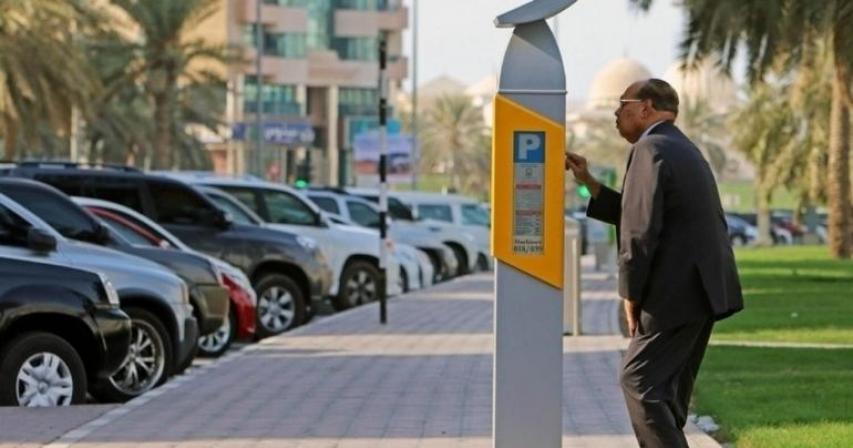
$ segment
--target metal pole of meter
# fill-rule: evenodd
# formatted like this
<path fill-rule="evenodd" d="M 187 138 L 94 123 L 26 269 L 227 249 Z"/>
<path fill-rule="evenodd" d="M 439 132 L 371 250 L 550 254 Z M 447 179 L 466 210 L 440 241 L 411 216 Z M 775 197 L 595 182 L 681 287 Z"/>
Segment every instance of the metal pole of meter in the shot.
<path fill-rule="evenodd" d="M 573 4 L 576 0 L 534 0 L 495 18 L 495 26 L 514 29 L 501 66 L 498 94 L 495 99 L 492 164 L 492 250 L 496 260 L 495 281 L 495 345 L 493 389 L 493 447 L 498 448 L 536 447 L 541 448 L 560 447 L 562 442 L 562 400 L 564 249 L 564 217 L 566 77 L 558 44 L 546 21 Z"/>
<path fill-rule="evenodd" d="M 387 265 L 388 251 L 387 212 L 388 208 L 387 191 L 387 100 L 388 96 L 387 61 L 387 42 L 383 36 L 379 43 L 379 115 L 380 155 L 378 168 L 380 185 L 379 192 L 379 230 L 380 236 L 379 240 L 380 248 L 380 275 L 378 292 L 380 304 L 380 323 L 384 325 L 387 321 Z"/>

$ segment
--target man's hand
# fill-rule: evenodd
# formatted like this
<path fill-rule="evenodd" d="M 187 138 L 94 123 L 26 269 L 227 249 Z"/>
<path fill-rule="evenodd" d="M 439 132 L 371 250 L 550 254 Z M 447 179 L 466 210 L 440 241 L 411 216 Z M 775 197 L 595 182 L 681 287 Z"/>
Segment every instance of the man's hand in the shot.
<path fill-rule="evenodd" d="M 588 163 L 586 159 L 580 155 L 569 152 L 566 152 L 566 156 L 565 165 L 567 170 L 571 170 L 576 181 L 587 186 L 588 187 L 593 198 L 597 197 L 600 190 L 600 185 L 590 173 L 588 169 Z"/>
<path fill-rule="evenodd" d="M 638 305 L 628 299 L 624 299 L 623 301 L 625 313 L 627 321 L 627 325 L 628 331 L 630 337 L 634 337 L 636 334 L 638 326 L 640 314 L 640 309 Z"/>

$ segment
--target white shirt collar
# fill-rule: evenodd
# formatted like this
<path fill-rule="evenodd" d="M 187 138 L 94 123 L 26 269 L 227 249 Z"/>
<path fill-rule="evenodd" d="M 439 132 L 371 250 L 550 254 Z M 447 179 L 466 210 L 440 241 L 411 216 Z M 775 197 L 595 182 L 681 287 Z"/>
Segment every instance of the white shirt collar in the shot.
<path fill-rule="evenodd" d="M 660 120 L 650 125 L 643 133 L 640 138 L 643 138 L 650 134 L 651 131 L 657 126 L 665 121 L 666 120 Z"/>

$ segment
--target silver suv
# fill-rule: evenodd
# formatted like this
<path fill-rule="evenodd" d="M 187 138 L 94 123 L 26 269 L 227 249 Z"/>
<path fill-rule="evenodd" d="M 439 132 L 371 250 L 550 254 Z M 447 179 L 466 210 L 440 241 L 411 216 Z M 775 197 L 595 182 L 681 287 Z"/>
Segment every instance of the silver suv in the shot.
<path fill-rule="evenodd" d="M 132 335 L 130 353 L 118 371 L 109 378 L 96 382 L 90 391 L 93 395 L 105 401 L 123 401 L 139 395 L 164 382 L 173 369 L 194 355 L 194 344 L 198 337 L 198 326 L 193 316 L 186 284 L 174 274 L 159 265 L 140 258 L 90 244 L 68 240 L 28 210 L 5 195 L 0 194 L 0 224 L 5 231 L 21 236 L 17 240 L 36 244 L 0 244 L 0 254 L 14 257 L 47 260 L 55 263 L 83 268 L 106 274 L 117 288 L 121 307 L 132 319 Z M 39 246 L 38 241 L 55 241 L 55 247 L 51 244 Z"/>

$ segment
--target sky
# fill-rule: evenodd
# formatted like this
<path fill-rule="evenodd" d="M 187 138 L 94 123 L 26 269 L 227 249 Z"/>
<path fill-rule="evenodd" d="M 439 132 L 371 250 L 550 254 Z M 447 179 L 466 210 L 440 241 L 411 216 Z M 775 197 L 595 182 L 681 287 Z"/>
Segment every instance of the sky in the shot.
<path fill-rule="evenodd" d="M 629 4 L 629 0 L 578 0 L 578 2 L 559 15 L 558 38 L 566 69 L 568 95 L 570 102 L 584 99 L 595 74 L 609 61 L 622 57 L 627 57 L 637 60 L 649 69 L 653 76 L 662 76 L 666 70 L 677 58 L 683 23 L 683 13 L 669 0 L 657 0 L 648 14 L 638 11 Z M 418 0 L 419 26 L 418 85 L 442 75 L 446 75 L 471 85 L 489 74 L 497 74 L 512 30 L 494 28 L 493 18 L 522 4 L 527 0 Z M 412 0 L 404 0 L 410 11 L 409 29 L 404 35 L 405 55 L 412 56 Z M 405 87 L 411 89 L 411 76 Z"/>

